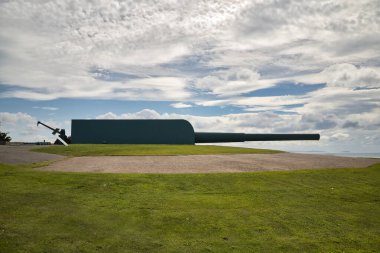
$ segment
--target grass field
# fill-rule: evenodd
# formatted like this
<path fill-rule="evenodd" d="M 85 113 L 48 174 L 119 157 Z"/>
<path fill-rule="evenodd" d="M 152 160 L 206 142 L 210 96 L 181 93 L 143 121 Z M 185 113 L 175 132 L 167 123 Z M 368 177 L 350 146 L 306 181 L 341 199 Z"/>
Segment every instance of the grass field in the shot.
<path fill-rule="evenodd" d="M 0 252 L 380 252 L 380 164 L 364 169 L 344 169 L 279 172 L 222 174 L 171 174 L 167 175 L 151 174 L 92 174 L 43 172 L 35 171 L 29 166 L 0 165 Z"/>
<path fill-rule="evenodd" d="M 71 156 L 89 156 L 110 155 L 115 156 L 138 155 L 195 155 L 218 154 L 253 154 L 276 153 L 283 152 L 283 151 L 263 149 L 233 147 L 206 145 L 145 145 L 123 144 L 118 145 L 114 144 L 72 144 L 68 147 L 62 146 L 51 146 L 33 149 L 34 151 Z"/>

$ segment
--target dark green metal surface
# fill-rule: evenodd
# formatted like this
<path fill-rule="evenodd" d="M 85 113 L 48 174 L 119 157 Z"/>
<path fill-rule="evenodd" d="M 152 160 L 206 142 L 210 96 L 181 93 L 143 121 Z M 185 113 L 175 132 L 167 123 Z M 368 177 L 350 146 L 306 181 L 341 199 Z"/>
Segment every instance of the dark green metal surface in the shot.
<path fill-rule="evenodd" d="M 150 144 L 194 144 L 194 132 L 193 128 L 189 122 L 185 120 L 72 120 L 72 143 L 77 144 Z"/>
<path fill-rule="evenodd" d="M 281 141 L 302 140 L 320 140 L 320 134 L 256 134 L 234 133 L 223 133 L 201 132 L 195 132 L 195 143 L 211 143 L 234 142 L 257 141 Z"/>

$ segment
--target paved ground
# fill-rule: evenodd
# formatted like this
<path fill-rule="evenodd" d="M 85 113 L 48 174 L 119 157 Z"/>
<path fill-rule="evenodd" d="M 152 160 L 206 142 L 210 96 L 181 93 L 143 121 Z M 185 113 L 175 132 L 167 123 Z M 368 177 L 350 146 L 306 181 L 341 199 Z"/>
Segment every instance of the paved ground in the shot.
<path fill-rule="evenodd" d="M 40 168 L 41 170 L 48 171 L 92 172 L 119 173 L 199 173 L 232 172 L 264 171 L 281 170 L 307 169 L 322 168 L 331 168 L 366 167 L 375 163 L 380 163 L 380 159 L 339 157 L 333 156 L 286 153 L 278 154 L 251 154 L 229 155 L 200 155 L 178 156 L 108 156 L 86 157 L 78 157 L 70 158 L 50 164 L 49 166 Z"/>
<path fill-rule="evenodd" d="M 59 160 L 64 158 L 64 156 L 35 152 L 31 152 L 30 149 L 40 146 L 32 145 L 0 145 L 0 163 L 15 164 L 21 164 L 36 163 L 44 161 L 55 160 Z"/>

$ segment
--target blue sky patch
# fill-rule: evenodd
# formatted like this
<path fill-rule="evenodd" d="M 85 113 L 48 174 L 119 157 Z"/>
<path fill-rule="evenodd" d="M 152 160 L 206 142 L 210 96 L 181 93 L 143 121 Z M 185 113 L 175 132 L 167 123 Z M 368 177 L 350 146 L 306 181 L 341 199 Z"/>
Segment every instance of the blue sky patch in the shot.
<path fill-rule="evenodd" d="M 305 84 L 301 83 L 285 82 L 281 82 L 283 83 L 279 83 L 272 87 L 258 90 L 248 93 L 244 96 L 255 97 L 261 97 L 276 96 L 297 95 L 304 95 L 310 92 L 318 90 L 323 88 L 326 87 L 326 84 Z"/>

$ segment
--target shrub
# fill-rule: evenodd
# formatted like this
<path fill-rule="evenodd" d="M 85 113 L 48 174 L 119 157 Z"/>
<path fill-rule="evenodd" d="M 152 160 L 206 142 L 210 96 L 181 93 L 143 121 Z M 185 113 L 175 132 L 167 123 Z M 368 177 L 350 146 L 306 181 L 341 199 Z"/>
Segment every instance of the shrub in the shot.
<path fill-rule="evenodd" d="M 0 130 L 0 143 L 4 144 L 10 142 L 12 138 L 7 134 L 9 133 L 1 132 Z"/>

